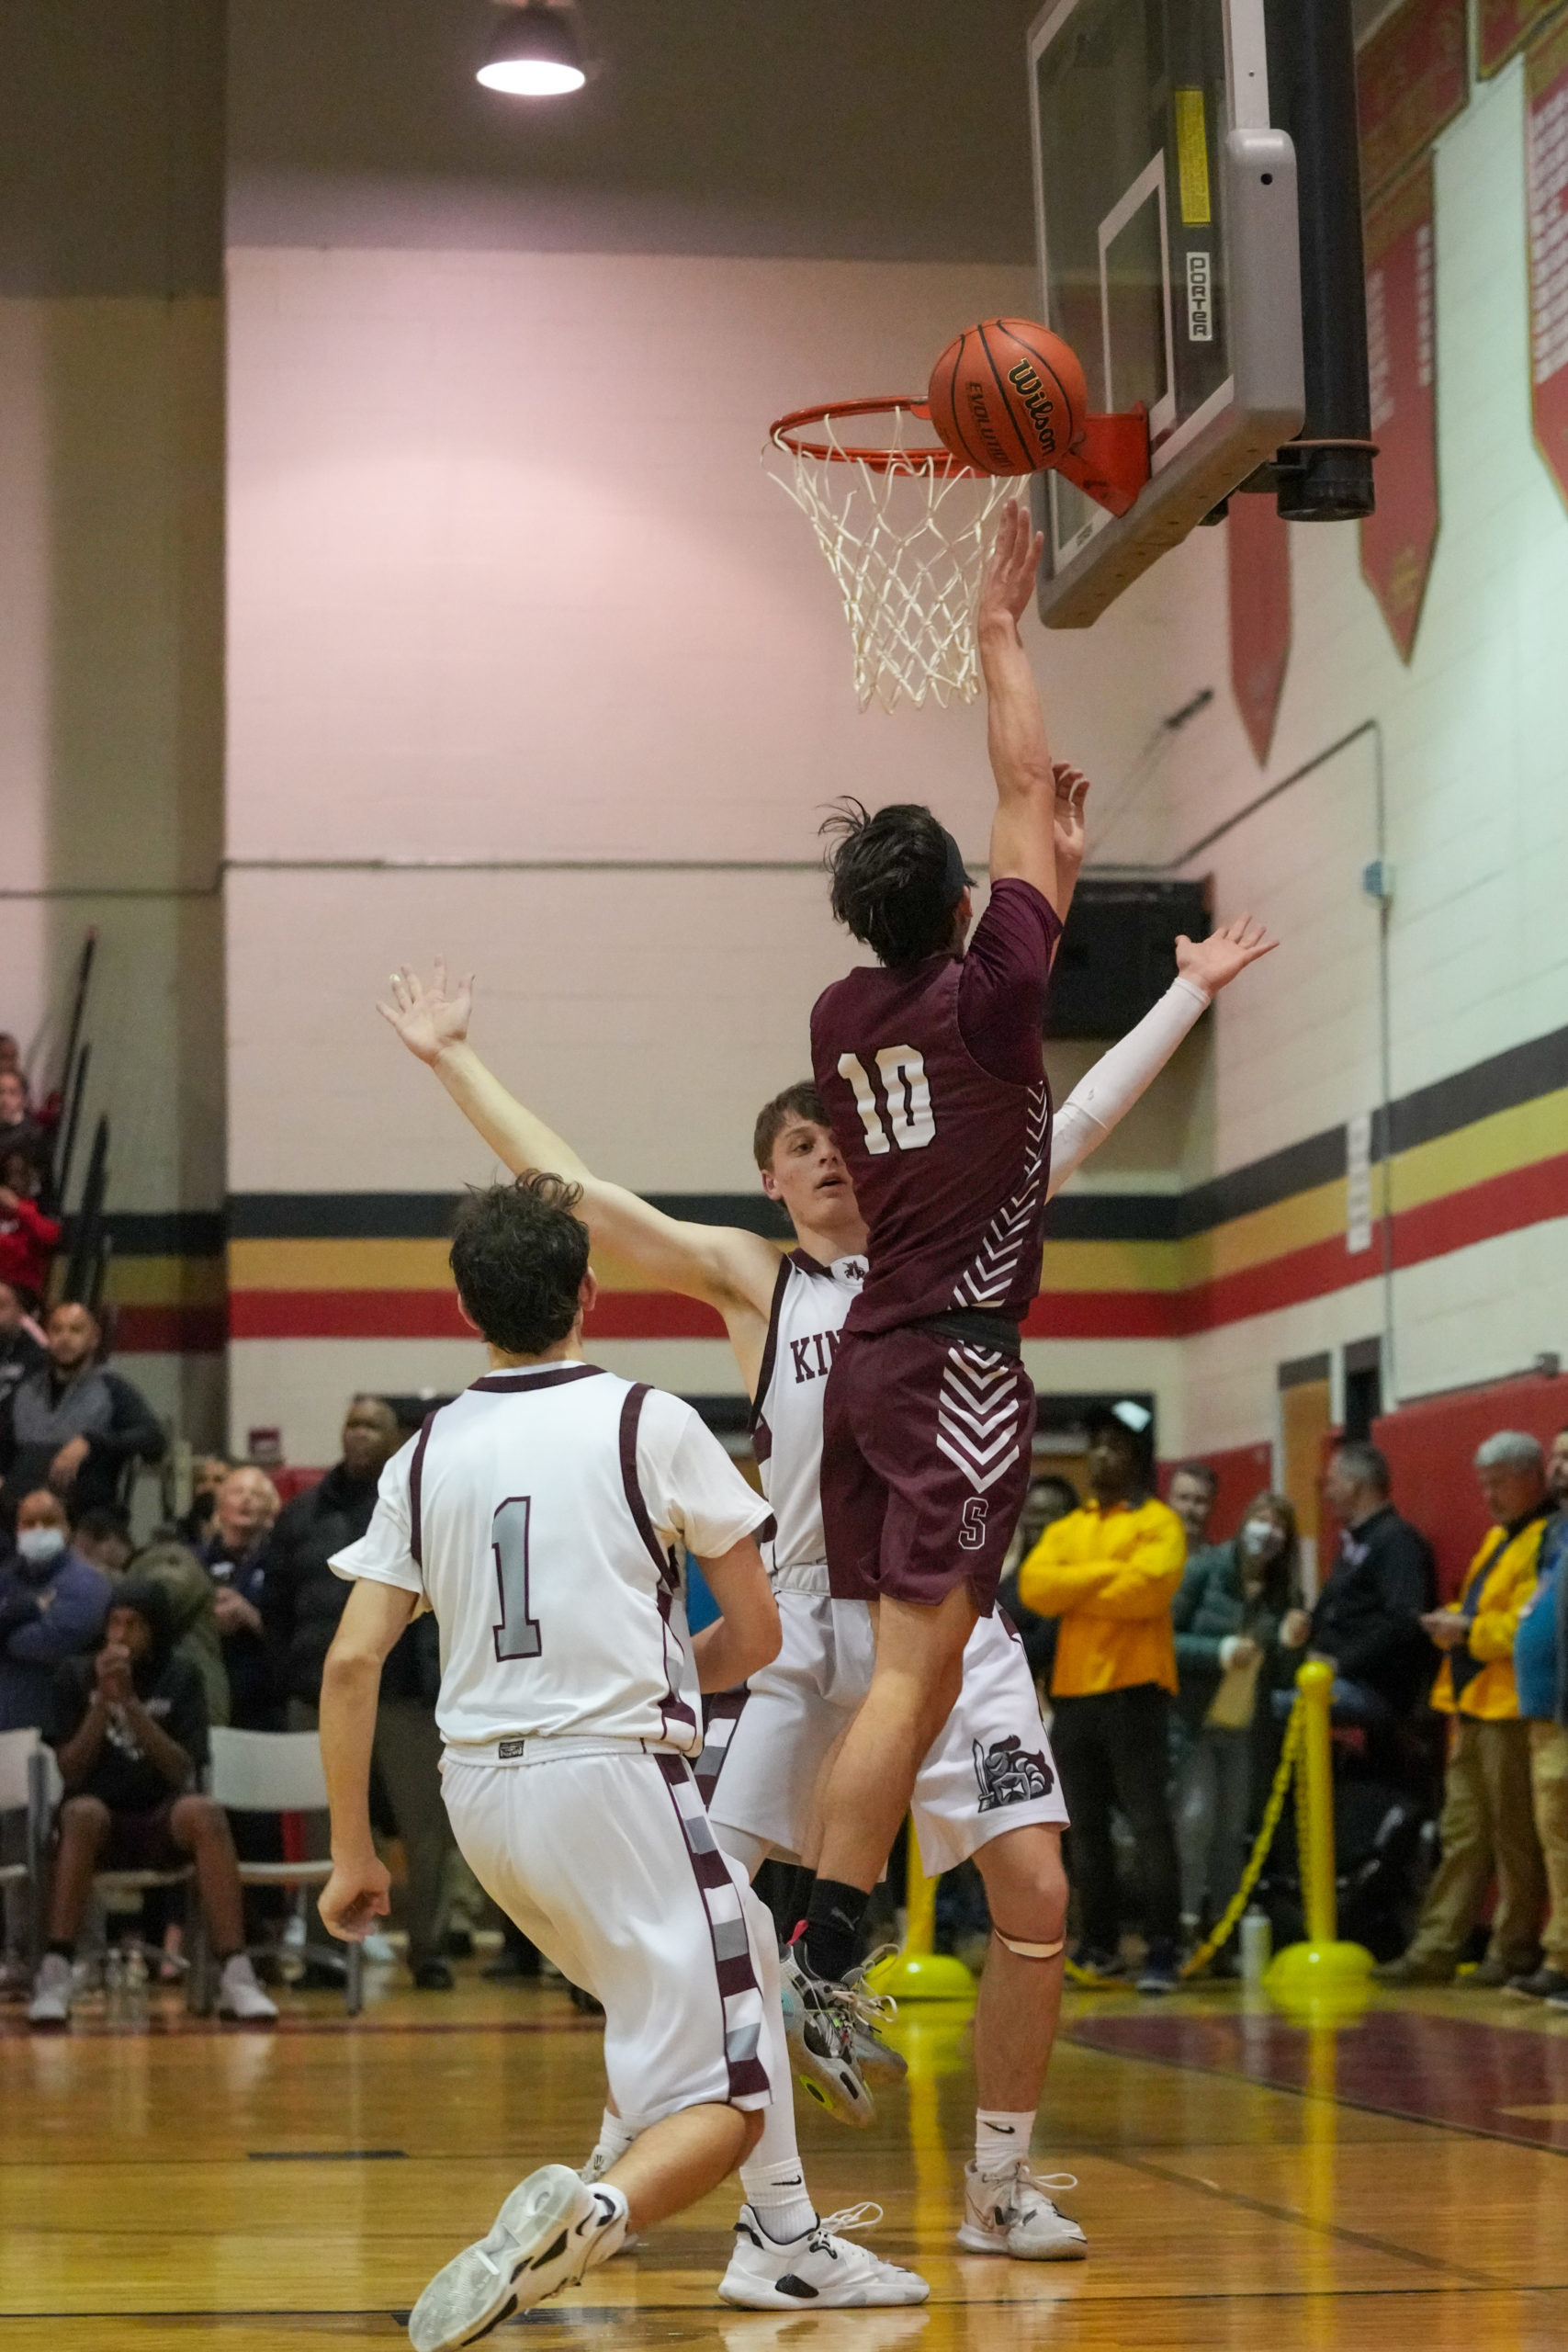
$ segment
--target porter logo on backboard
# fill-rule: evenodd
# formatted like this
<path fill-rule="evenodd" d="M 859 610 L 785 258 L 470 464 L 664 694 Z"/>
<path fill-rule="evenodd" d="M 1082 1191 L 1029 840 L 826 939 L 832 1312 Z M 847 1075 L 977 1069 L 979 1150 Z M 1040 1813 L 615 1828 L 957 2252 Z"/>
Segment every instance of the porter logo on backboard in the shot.
<path fill-rule="evenodd" d="M 1187 255 L 1188 338 L 1192 343 L 1211 343 L 1213 335 L 1212 296 L 1212 256 L 1207 247 L 1192 246 Z"/>
<path fill-rule="evenodd" d="M 1009 371 L 1009 377 L 1032 421 L 1041 450 L 1046 457 L 1055 455 L 1057 446 L 1053 420 L 1055 404 L 1032 365 L 1026 360 L 1020 362 Z"/>

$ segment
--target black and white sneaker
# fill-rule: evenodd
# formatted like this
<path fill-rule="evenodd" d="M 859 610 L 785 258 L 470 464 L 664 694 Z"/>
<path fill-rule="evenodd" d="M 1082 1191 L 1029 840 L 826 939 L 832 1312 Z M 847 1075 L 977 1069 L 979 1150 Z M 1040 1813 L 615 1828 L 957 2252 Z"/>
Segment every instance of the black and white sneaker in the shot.
<path fill-rule="evenodd" d="M 474 2341 L 514 2311 L 533 2308 L 615 2253 L 626 2230 L 628 2205 L 619 2189 L 586 2186 L 569 2167 L 549 2164 L 528 2176 L 506 2199 L 490 2232 L 447 2264 L 426 2287 L 410 2316 L 408 2333 L 414 2352 L 449 2352 Z"/>
<path fill-rule="evenodd" d="M 922 2304 L 931 2293 L 928 2283 L 915 2273 L 885 2261 L 837 2233 L 874 2225 L 883 2218 L 880 2206 L 864 2203 L 820 2220 L 812 2231 L 784 2244 L 768 2236 L 750 2204 L 743 2206 L 736 2226 L 734 2250 L 718 2291 L 721 2301 L 745 2309 L 794 2311 Z"/>
<path fill-rule="evenodd" d="M 796 2064 L 797 2077 L 807 2095 L 837 2120 L 857 2129 L 866 2129 L 874 2119 L 874 2101 L 865 2084 L 856 2052 L 856 2036 L 867 2024 L 892 2014 L 893 2004 L 864 1993 L 860 1970 L 840 1982 L 818 1979 L 807 1968 L 797 1939 L 781 1954 L 782 2006 L 787 2038 Z"/>

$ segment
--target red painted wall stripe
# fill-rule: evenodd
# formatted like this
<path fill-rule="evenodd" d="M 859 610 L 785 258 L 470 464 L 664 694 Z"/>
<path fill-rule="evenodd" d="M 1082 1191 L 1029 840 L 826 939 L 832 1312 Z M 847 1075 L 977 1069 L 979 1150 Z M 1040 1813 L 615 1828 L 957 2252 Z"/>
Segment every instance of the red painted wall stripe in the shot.
<path fill-rule="evenodd" d="M 1022 1329 L 1029 1340 L 1182 1338 L 1286 1307 L 1381 1276 L 1381 1233 L 1374 1228 L 1374 1247 L 1351 1257 L 1340 1234 L 1183 1290 L 1043 1291 L 1032 1305 Z M 281 1338 L 468 1338 L 451 1292 L 432 1290 L 353 1291 L 249 1291 L 232 1293 L 229 1318 L 234 1339 Z M 1393 1227 L 1394 1265 L 1403 1269 L 1568 1213 L 1568 1152 L 1495 1177 L 1396 1215 Z M 724 1324 L 714 1308 L 674 1294 L 653 1292 L 604 1292 L 586 1329 L 590 1340 L 724 1338 Z M 220 1331 L 221 1309 L 125 1308 L 119 1329 Z M 121 1336 L 120 1348 L 220 1346 L 221 1338 L 157 1340 Z"/>

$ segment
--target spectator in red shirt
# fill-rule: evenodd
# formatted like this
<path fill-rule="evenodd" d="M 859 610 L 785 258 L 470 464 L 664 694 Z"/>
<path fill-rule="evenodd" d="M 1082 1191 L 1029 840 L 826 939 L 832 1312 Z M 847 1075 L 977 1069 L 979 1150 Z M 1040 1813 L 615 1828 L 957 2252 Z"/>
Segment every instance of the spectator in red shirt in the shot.
<path fill-rule="evenodd" d="M 42 1213 L 37 1203 L 41 1180 L 38 1165 L 28 1151 L 14 1147 L 0 1157 L 0 1279 L 36 1302 L 42 1297 L 52 1259 L 62 1236 L 62 1224 Z"/>

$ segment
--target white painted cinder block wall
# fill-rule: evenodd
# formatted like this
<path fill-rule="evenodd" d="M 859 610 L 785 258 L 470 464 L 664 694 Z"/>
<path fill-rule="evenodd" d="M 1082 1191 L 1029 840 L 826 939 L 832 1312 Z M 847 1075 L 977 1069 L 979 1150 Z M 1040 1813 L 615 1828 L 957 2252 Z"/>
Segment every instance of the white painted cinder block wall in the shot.
<path fill-rule="evenodd" d="M 485 1166 L 368 1010 L 390 961 L 444 951 L 481 971 L 480 1040 L 592 1157 L 649 1189 L 736 1190 L 752 1181 L 745 1142 L 756 1100 L 802 1066 L 810 997 L 845 956 L 813 876 L 776 869 L 813 859 L 818 806 L 839 791 L 931 800 L 976 855 L 983 851 L 989 797 L 978 711 L 857 715 L 836 600 L 807 527 L 756 461 L 769 415 L 816 394 L 908 383 L 964 318 L 1035 302 L 1030 273 L 946 265 L 245 249 L 231 255 L 229 745 L 231 1190 L 445 1189 Z M 1035 640 L 1055 738 L 1097 780 L 1099 855 L 1156 865 L 1364 718 L 1381 722 L 1396 897 L 1391 939 L 1393 1083 L 1397 1095 L 1566 1021 L 1568 514 L 1529 440 L 1521 79 L 1517 66 L 1481 90 L 1438 153 L 1438 314 L 1443 526 L 1415 662 L 1403 668 L 1359 574 L 1352 527 L 1295 527 L 1292 661 L 1268 771 L 1258 772 L 1229 695 L 1224 531 L 1198 532 L 1091 631 Z M 1376 846 L 1372 748 L 1367 738 L 1191 866 L 1213 874 L 1222 914 L 1248 904 L 1281 928 L 1286 945 L 1226 1000 L 1213 1026 L 1213 1115 L 1183 1141 L 1185 1177 L 1229 1170 L 1371 1107 L 1379 1097 L 1375 919 L 1358 881 Z M 1157 1387 L 1167 1451 L 1270 1436 L 1279 1362 L 1382 1329 L 1381 1286 L 1371 1283 L 1179 1346 L 1077 1342 L 1032 1350 L 1042 1385 Z M 1568 1220 L 1413 1268 L 1393 1284 L 1396 1384 L 1407 1394 L 1504 1371 L 1568 1340 Z M 299 1412 L 289 1450 L 322 1459 L 329 1385 L 393 1385 L 376 1348 L 254 1342 L 235 1348 L 235 1429 Z M 276 872 L 267 860 L 584 860 L 587 870 L 550 876 Z M 666 1343 L 657 1376 L 716 1387 L 723 1357 L 698 1343 Z M 600 871 L 602 861 L 755 860 L 769 871 L 725 876 Z M 1207 684 L 1215 703 L 1149 760 L 1159 720 Z"/>

